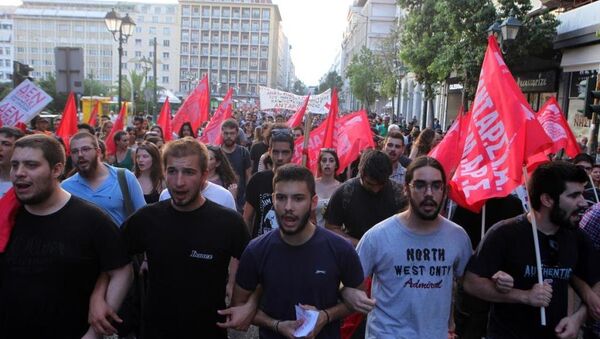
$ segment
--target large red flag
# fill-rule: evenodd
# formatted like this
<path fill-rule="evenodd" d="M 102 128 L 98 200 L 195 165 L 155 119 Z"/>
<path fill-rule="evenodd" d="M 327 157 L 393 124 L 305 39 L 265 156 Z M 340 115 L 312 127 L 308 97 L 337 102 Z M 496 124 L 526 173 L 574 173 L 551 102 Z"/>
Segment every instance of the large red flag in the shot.
<path fill-rule="evenodd" d="M 375 146 L 366 111 L 362 110 L 341 117 L 337 122 L 336 134 L 334 135 L 336 152 L 340 161 L 340 167 L 338 170 L 338 175 L 340 173 L 358 157 L 363 149 Z M 327 126 L 324 123 L 309 133 L 308 150 L 307 149 L 309 169 L 314 173 L 317 174 L 318 158 L 326 133 Z M 293 163 L 301 164 L 302 160 L 304 137 L 301 137 L 295 140 Z"/>
<path fill-rule="evenodd" d="M 290 128 L 294 128 L 300 125 L 301 124 L 307 108 L 308 103 L 310 98 L 310 93 L 306 98 L 304 102 L 292 116 L 288 119 L 287 124 Z"/>
<path fill-rule="evenodd" d="M 157 123 L 158 126 L 160 126 L 163 132 L 163 138 L 164 142 L 168 142 L 168 141 L 172 140 L 171 119 L 171 110 L 169 100 L 167 96 L 161 110 Z"/>
<path fill-rule="evenodd" d="M 322 147 L 325 148 L 333 148 L 335 147 L 334 143 L 334 139 L 336 124 L 337 117 L 339 109 L 338 104 L 338 100 L 337 89 L 333 88 L 331 96 L 331 105 L 329 109 L 328 117 L 324 123 L 326 126 L 325 135 Z"/>
<path fill-rule="evenodd" d="M 467 128 L 465 144 L 459 165 L 450 183 L 451 195 L 461 195 L 468 206 L 462 206 L 471 209 L 489 198 L 506 196 L 522 183 L 522 167 L 529 156 L 550 147 L 551 141 L 542 128 L 503 60 L 495 39 L 492 35 L 488 40 L 488 46 L 483 63 L 470 121 Z"/>
<path fill-rule="evenodd" d="M 210 101 L 210 89 L 207 75 L 205 75 L 191 94 L 186 99 L 173 118 L 171 126 L 174 132 L 178 133 L 182 125 L 186 122 L 190 122 L 190 123 L 195 134 L 201 124 L 208 120 Z"/>
<path fill-rule="evenodd" d="M 447 131 L 442 141 L 431 150 L 428 155 L 438 160 L 442 165 L 446 173 L 448 179 L 452 178 L 452 176 L 461 159 L 461 152 L 464 147 L 465 134 L 470 118 L 470 111 L 463 115 L 462 108 L 459 111 L 457 118 L 452 125 Z"/>
<path fill-rule="evenodd" d="M 93 127 L 96 125 L 97 121 L 98 113 L 99 111 L 100 101 L 96 101 L 96 103 L 93 108 L 92 112 L 90 114 L 89 121 L 88 119 L 88 124 Z"/>
<path fill-rule="evenodd" d="M 55 134 L 60 137 L 63 141 L 66 147 L 67 153 L 70 153 L 70 149 L 69 145 L 71 136 L 77 133 L 78 129 L 77 127 L 78 121 L 75 101 L 73 92 L 70 92 L 62 116 L 62 118 L 58 127 Z"/>
<path fill-rule="evenodd" d="M 107 155 L 114 155 L 116 152 L 116 146 L 113 139 L 117 131 L 122 131 L 125 126 L 124 122 L 126 117 L 127 111 L 127 104 L 125 101 L 122 106 L 121 110 L 112 128 L 110 133 L 104 141 L 106 146 L 106 151 Z"/>
<path fill-rule="evenodd" d="M 17 198 L 13 188 L 10 188 L 4 195 L 0 200 L 0 253 L 4 252 L 10 238 L 10 235 L 14 226 L 15 218 L 17 212 L 21 205 Z"/>
<path fill-rule="evenodd" d="M 577 141 L 568 123 L 565 118 L 555 96 L 550 97 L 539 111 L 537 115 L 537 119 L 553 142 L 552 147 L 546 150 L 545 154 L 556 153 L 561 149 L 565 149 L 566 154 L 570 157 L 574 157 L 581 152 L 580 151 Z"/>
<path fill-rule="evenodd" d="M 222 143 L 221 128 L 222 123 L 226 120 L 232 117 L 232 95 L 233 89 L 230 87 L 224 99 L 219 106 L 208 124 L 204 130 L 202 135 L 199 139 L 204 143 L 208 144 L 219 145 Z"/>

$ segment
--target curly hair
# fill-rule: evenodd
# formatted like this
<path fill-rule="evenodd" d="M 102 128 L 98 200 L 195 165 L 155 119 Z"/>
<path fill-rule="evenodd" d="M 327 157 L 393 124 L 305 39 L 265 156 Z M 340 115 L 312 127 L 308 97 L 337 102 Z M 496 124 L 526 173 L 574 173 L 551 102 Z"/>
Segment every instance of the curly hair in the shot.
<path fill-rule="evenodd" d="M 223 186 L 227 188 L 229 185 L 238 183 L 238 178 L 233 169 L 227 157 L 223 151 L 219 146 L 210 145 L 206 145 L 208 150 L 214 154 L 216 161 L 220 164 L 215 169 L 215 171 L 218 175 L 223 184 Z"/>

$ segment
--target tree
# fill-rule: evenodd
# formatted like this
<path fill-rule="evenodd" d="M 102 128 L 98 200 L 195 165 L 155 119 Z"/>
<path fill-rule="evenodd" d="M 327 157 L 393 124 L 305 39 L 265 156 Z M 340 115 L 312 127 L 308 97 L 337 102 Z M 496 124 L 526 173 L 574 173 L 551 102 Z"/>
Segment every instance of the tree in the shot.
<path fill-rule="evenodd" d="M 305 84 L 300 80 L 296 80 L 293 84 L 292 89 L 292 93 L 299 95 L 306 95 L 307 93 L 307 88 Z"/>
<path fill-rule="evenodd" d="M 63 111 L 68 97 L 68 93 L 57 93 L 56 88 L 56 78 L 52 74 L 47 77 L 42 79 L 36 79 L 37 85 L 50 96 L 53 100 L 47 105 L 45 109 L 53 113 L 57 114 L 61 114 Z"/>
<path fill-rule="evenodd" d="M 382 40 L 380 48 L 377 55 L 377 68 L 378 76 L 381 82 L 380 91 L 380 96 L 386 99 L 395 98 L 397 95 L 398 81 L 399 81 L 400 71 L 403 66 L 399 58 L 400 44 L 400 35 L 402 27 L 401 23 L 391 31 L 389 35 Z"/>
<path fill-rule="evenodd" d="M 348 66 L 347 75 L 350 80 L 350 88 L 354 96 L 363 103 L 363 106 L 368 109 L 375 101 L 378 97 L 377 86 L 379 83 L 378 73 L 373 70 L 377 69 L 377 59 L 371 50 L 364 46 L 361 49 L 359 54 L 353 56 L 352 60 Z"/>
<path fill-rule="evenodd" d="M 84 81 L 84 91 L 83 96 L 105 96 L 110 94 L 110 87 L 101 82 L 95 79 L 92 71 Z"/>
<path fill-rule="evenodd" d="M 335 71 L 330 71 L 322 78 L 318 88 L 318 92 L 319 94 L 331 88 L 337 88 L 338 90 L 342 88 L 344 84 L 342 77 Z"/>

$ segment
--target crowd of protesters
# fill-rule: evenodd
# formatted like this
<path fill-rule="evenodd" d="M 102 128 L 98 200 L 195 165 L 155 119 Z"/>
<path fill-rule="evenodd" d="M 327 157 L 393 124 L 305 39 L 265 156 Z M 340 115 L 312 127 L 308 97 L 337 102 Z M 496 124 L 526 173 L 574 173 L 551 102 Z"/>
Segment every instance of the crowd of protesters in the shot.
<path fill-rule="evenodd" d="M 79 132 L 66 141 L 55 137 L 46 119 L 35 118 L 29 131 L 0 126 L 0 197 L 13 189 L 18 203 L 11 227 L 0 225 L 0 234 L 10 232 L 4 251 L 0 242 L 0 338 L 99 338 L 108 334 L 122 338 L 228 338 L 227 329 L 246 330 L 252 325 L 258 326 L 260 338 L 294 338 L 304 320 L 296 318 L 297 309 L 316 312 L 316 323 L 306 338 L 600 338 L 600 268 L 597 257 L 600 245 L 599 165 L 585 152 L 568 161 L 557 160 L 538 166 L 527 183 L 530 211 L 526 213 L 516 195 L 490 200 L 484 220 L 485 238 L 479 232 L 483 216 L 447 203 L 449 179 L 439 161 L 427 155 L 444 136 L 439 122 L 421 131 L 416 122 L 393 124 L 389 116 L 370 116 L 377 148 L 362 151 L 360 158 L 342 172 L 335 149 L 321 149 L 316 173 L 292 162 L 295 140 L 303 135 L 303 128 L 288 128 L 285 114 L 251 110 L 235 113 L 221 125 L 222 145 L 205 145 L 196 139 L 203 133 L 185 122 L 172 140 L 166 143 L 163 129 L 142 113 L 133 117 L 125 130 L 114 133 L 115 153 L 106 155 L 105 142 L 113 126 L 110 115 L 101 117 L 98 127 L 80 123 Z M 544 282 L 538 283 L 532 224 L 536 225 Z M 542 311 L 547 324 L 540 323 Z"/>

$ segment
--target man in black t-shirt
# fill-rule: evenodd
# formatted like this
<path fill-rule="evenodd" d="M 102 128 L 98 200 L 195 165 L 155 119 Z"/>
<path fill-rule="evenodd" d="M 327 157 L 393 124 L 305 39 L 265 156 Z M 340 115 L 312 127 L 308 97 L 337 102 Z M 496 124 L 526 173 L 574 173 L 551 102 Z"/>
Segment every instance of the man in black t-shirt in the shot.
<path fill-rule="evenodd" d="M 236 143 L 236 140 L 239 134 L 239 125 L 235 119 L 229 119 L 224 121 L 221 127 L 221 134 L 223 142 L 221 148 L 226 155 L 233 169 L 238 177 L 237 190 L 237 196 L 235 197 L 237 209 L 241 214 L 245 200 L 246 186 L 251 176 L 252 167 L 251 166 L 250 154 L 246 147 L 241 146 Z"/>
<path fill-rule="evenodd" d="M 258 172 L 252 176 L 246 190 L 246 202 L 244 206 L 243 218 L 247 225 L 253 238 L 268 232 L 278 227 L 275 212 L 272 207 L 272 202 L 271 195 L 273 191 L 272 183 L 274 175 L 274 171 L 281 166 L 290 163 L 293 155 L 294 147 L 294 141 L 292 131 L 284 124 L 275 124 L 271 130 L 271 134 L 269 144 L 269 153 L 273 161 L 273 170 Z"/>
<path fill-rule="evenodd" d="M 399 212 L 407 206 L 407 201 L 402 185 L 388 179 L 392 173 L 392 163 L 388 156 L 380 151 L 371 150 L 363 153 L 359 165 L 359 177 L 351 179 L 342 184 L 333 194 L 329 203 L 325 216 L 327 228 L 345 237 L 355 246 L 366 231 L 376 224 Z"/>
<path fill-rule="evenodd" d="M 39 134 L 25 137 L 17 141 L 11 160 L 11 178 L 17 199 L 22 205 L 17 211 L 14 225 L 5 252 L 0 255 L 0 337 L 5 338 L 59 338 L 64 339 L 95 338 L 96 334 L 88 324 L 88 315 L 90 296 L 100 273 L 105 272 L 109 275 L 108 290 L 105 296 L 108 303 L 113 309 L 118 309 L 127 291 L 132 275 L 131 266 L 117 228 L 109 216 L 96 207 L 70 194 L 60 187 L 59 178 L 64 170 L 65 156 L 62 146 L 52 137 Z"/>
<path fill-rule="evenodd" d="M 599 281 L 596 257 L 590 241 L 576 228 L 587 205 L 583 196 L 587 176 L 584 170 L 566 162 L 554 162 L 542 165 L 535 170 L 528 184 L 532 212 L 496 224 L 487 233 L 468 265 L 463 287 L 466 292 L 492 303 L 488 325 L 487 338 L 551 338 L 557 336 L 561 338 L 575 337 L 586 316 L 586 307 L 582 306 L 572 315 L 567 314 L 567 295 L 569 284 L 581 293 Z M 534 239 L 530 222 L 534 217 L 536 222 L 544 284 L 538 283 Z M 540 307 L 545 307 L 547 326 L 541 326 Z"/>
<path fill-rule="evenodd" d="M 130 254 L 147 253 L 150 289 L 146 306 L 145 338 L 179 339 L 192 338 L 227 338 L 227 332 L 215 324 L 221 320 L 216 311 L 225 307 L 226 286 L 230 257 L 239 258 L 248 241 L 248 234 L 242 218 L 238 213 L 204 198 L 200 192 L 208 176 L 207 166 L 208 152 L 205 146 L 190 138 L 185 138 L 168 143 L 163 153 L 167 185 L 171 198 L 142 208 L 128 219 L 123 226 L 123 235 L 129 250 Z M 229 271 L 230 276 L 235 277 L 235 271 Z"/>
<path fill-rule="evenodd" d="M 313 175 L 307 168 L 296 165 L 289 164 L 278 168 L 273 180 L 273 203 L 280 229 L 268 233 L 252 241 L 244 252 L 240 261 L 232 303 L 234 306 L 246 304 L 249 299 L 258 310 L 252 323 L 260 327 L 260 338 L 290 338 L 301 323 L 296 317 L 295 306 L 299 305 L 303 308 L 318 311 L 318 319 L 314 330 L 306 337 L 329 338 L 340 338 L 340 319 L 349 313 L 349 309 L 339 301 L 339 293 L 340 283 L 348 287 L 359 288 L 363 280 L 362 268 L 357 254 L 351 245 L 343 239 L 328 230 L 318 227 L 310 221 L 311 210 L 315 208 L 318 200 L 315 191 L 315 183 Z M 259 298 L 254 294 L 260 285 Z"/>

